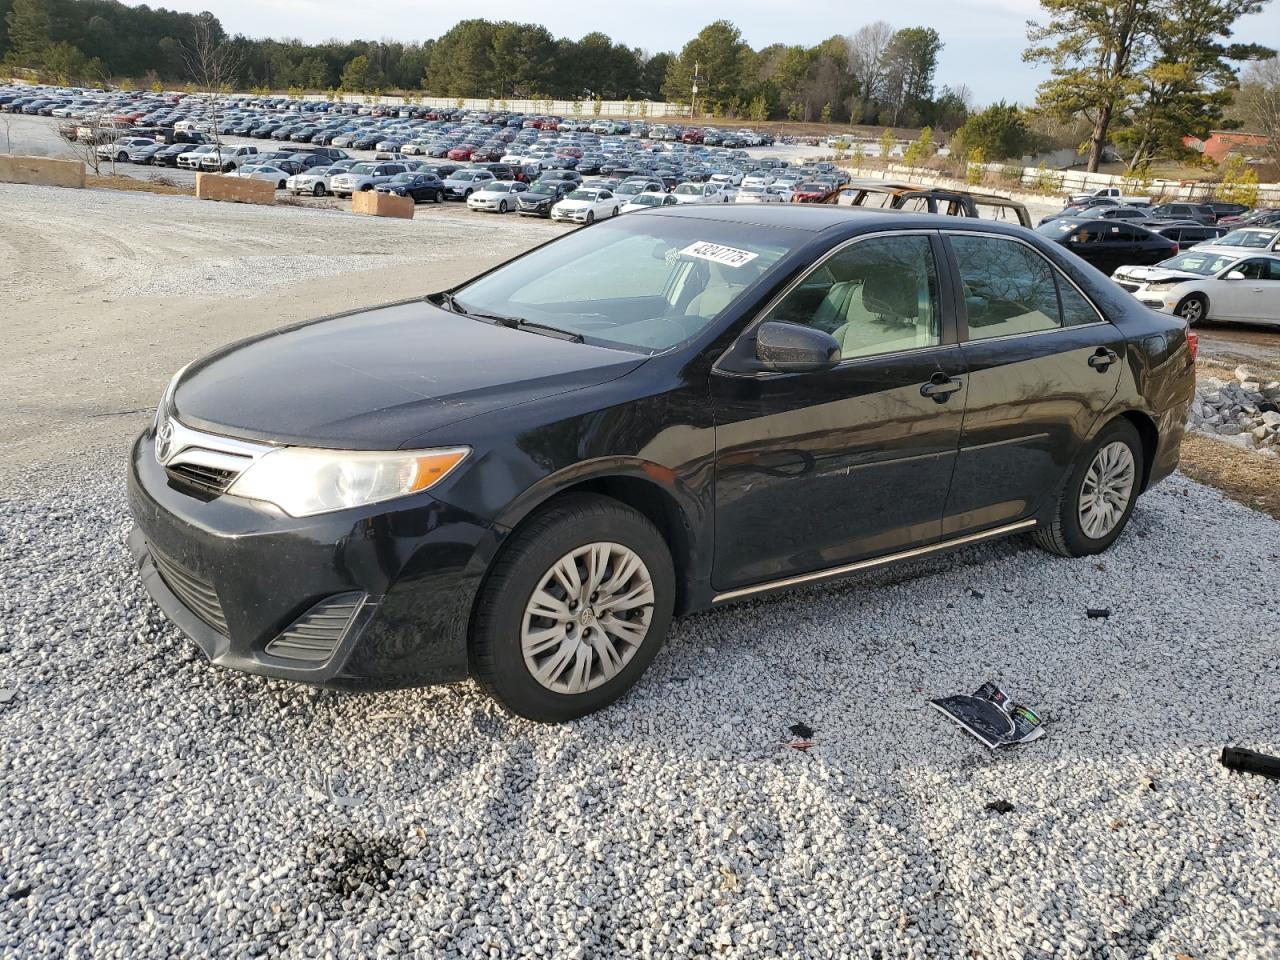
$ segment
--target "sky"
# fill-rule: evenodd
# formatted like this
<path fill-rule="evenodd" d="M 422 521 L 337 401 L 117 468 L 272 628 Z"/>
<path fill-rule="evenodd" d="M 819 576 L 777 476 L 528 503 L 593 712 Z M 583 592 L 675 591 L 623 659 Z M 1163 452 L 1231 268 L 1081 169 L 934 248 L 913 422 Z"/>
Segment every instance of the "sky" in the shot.
<path fill-rule="evenodd" d="M 968 85 L 978 106 L 1001 100 L 1030 104 L 1047 70 L 1022 63 L 1021 53 L 1026 45 L 1026 22 L 1039 16 L 1038 0 L 896 0 L 888 11 L 883 5 L 851 5 L 841 0 L 809 0 L 797 9 L 773 0 L 705 0 L 697 5 L 686 0 L 647 0 L 640 9 L 620 16 L 616 4 L 546 4 L 491 0 L 481 6 L 424 4 L 419 0 L 381 0 L 363 10 L 377 15 L 353 17 L 349 0 L 161 0 L 151 5 L 192 12 L 211 10 L 229 33 L 317 42 L 337 37 L 343 39 L 418 41 L 441 35 L 459 20 L 471 17 L 541 23 L 555 35 L 577 38 L 598 29 L 617 41 L 653 52 L 678 49 L 700 29 L 719 18 L 733 21 L 756 50 L 775 42 L 812 45 L 834 34 L 850 34 L 866 22 L 884 18 L 896 27 L 933 26 L 944 39 L 936 85 Z M 1280 48 L 1280 0 L 1276 0 L 1261 14 L 1239 21 L 1236 39 Z"/>

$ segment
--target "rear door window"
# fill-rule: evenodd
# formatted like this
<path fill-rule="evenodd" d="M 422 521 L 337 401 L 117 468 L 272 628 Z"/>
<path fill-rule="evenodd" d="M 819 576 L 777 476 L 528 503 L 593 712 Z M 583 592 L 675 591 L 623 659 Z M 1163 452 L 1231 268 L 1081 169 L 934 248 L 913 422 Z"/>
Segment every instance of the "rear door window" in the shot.
<path fill-rule="evenodd" d="M 1045 257 L 1025 244 L 1007 238 L 953 235 L 947 236 L 958 263 L 968 325 L 968 340 L 975 340 L 1042 332 L 1100 321 L 1097 311 Z"/>

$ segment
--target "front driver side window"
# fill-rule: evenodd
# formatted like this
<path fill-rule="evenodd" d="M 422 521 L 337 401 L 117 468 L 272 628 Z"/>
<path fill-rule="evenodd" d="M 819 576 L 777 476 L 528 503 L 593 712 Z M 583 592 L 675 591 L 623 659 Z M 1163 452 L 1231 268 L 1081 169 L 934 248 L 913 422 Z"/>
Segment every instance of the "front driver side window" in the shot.
<path fill-rule="evenodd" d="M 929 237 L 922 234 L 871 238 L 853 242 L 821 263 L 768 312 L 764 319 L 811 326 L 831 334 L 840 343 L 843 359 L 899 352 L 940 344 L 939 288 L 936 267 Z"/>

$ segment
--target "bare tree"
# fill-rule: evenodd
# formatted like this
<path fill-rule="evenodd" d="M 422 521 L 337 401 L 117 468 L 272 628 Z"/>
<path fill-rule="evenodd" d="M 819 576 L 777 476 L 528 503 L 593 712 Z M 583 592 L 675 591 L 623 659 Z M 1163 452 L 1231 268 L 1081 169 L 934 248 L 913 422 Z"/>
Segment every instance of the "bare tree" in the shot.
<path fill-rule="evenodd" d="M 1280 58 L 1272 58 L 1251 64 L 1242 78 L 1241 87 L 1235 97 L 1233 113 L 1241 122 L 1245 131 L 1259 134 L 1268 138 L 1269 143 L 1261 148 L 1273 161 L 1280 162 Z"/>
<path fill-rule="evenodd" d="M 100 175 L 103 162 L 108 162 L 113 172 L 116 158 L 115 151 L 99 149 L 115 142 L 123 132 L 117 124 L 106 120 L 100 114 L 89 114 L 83 117 L 60 124 L 58 128 L 59 137 L 68 145 L 73 156 L 82 161 L 95 176 Z"/>
<path fill-rule="evenodd" d="M 848 50 L 848 65 L 850 73 L 857 83 L 860 97 L 865 101 L 877 99 L 883 92 L 883 70 L 885 53 L 896 32 L 895 28 L 886 21 L 876 21 L 860 28 L 853 34 L 846 38 Z"/>
<path fill-rule="evenodd" d="M 196 17 L 191 41 L 182 45 L 183 60 L 204 104 L 204 116 L 209 124 L 213 142 L 220 155 L 220 118 L 224 99 L 231 93 L 242 65 L 240 52 L 228 42 L 216 18 L 207 12 Z"/>

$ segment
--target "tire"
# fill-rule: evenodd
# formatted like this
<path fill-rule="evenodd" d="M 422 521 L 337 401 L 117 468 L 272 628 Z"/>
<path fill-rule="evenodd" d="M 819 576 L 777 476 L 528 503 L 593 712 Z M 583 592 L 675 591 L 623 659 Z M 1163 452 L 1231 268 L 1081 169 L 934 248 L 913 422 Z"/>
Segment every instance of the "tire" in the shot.
<path fill-rule="evenodd" d="M 364 184 L 360 189 L 361 192 L 367 192 L 374 189 L 372 184 Z"/>
<path fill-rule="evenodd" d="M 1208 301 L 1202 294 L 1192 293 L 1182 299 L 1175 308 L 1174 313 L 1186 321 L 1189 327 L 1193 327 L 1208 318 Z"/>
<path fill-rule="evenodd" d="M 436 190 L 434 194 L 434 202 L 438 204 L 443 203 L 445 198 L 443 190 Z"/>
<path fill-rule="evenodd" d="M 286 189 L 287 184 L 287 180 L 280 180 L 277 185 L 277 190 L 282 190 Z"/>
<path fill-rule="evenodd" d="M 315 197 L 321 197 L 325 196 L 326 192 L 325 186 L 322 182 L 318 182 L 313 185 L 312 194 Z"/>
<path fill-rule="evenodd" d="M 612 216 L 616 217 L 619 213 L 619 208 L 615 206 L 612 210 L 612 212 L 611 216 Z"/>
<path fill-rule="evenodd" d="M 589 211 L 585 219 L 585 224 L 588 225 L 592 224 L 594 221 L 594 211 Z"/>
<path fill-rule="evenodd" d="M 223 164 L 222 171 L 225 174 L 230 173 L 236 169 L 234 164 L 231 163 Z"/>
<path fill-rule="evenodd" d="M 670 553 L 659 531 L 639 512 L 611 498 L 587 494 L 567 496 L 551 505 L 525 523 L 495 563 L 478 597 L 471 635 L 471 657 L 474 673 L 485 690 L 511 712 L 537 722 L 563 722 L 599 710 L 618 699 L 637 681 L 665 640 L 672 615 L 675 581 Z M 647 590 L 651 602 L 635 605 L 627 612 L 635 625 L 621 628 L 639 640 L 628 644 L 600 624 L 622 622 L 603 610 L 598 620 L 584 594 L 581 610 L 553 570 L 584 550 L 572 568 L 581 583 L 591 574 L 588 564 L 598 548 L 609 550 L 604 583 L 620 572 L 617 564 L 639 562 L 618 595 Z M 533 595 L 543 585 L 564 617 L 540 617 L 531 611 Z M 557 673 L 557 655 L 587 650 L 585 682 L 572 671 L 581 661 L 565 663 L 563 673 Z M 524 637 L 545 633 L 550 643 L 526 656 Z M 534 677 L 530 664 L 548 670 L 549 684 Z M 613 651 L 613 662 L 606 667 L 600 644 Z M 585 688 L 575 692 L 551 687 L 576 685 Z"/>
<path fill-rule="evenodd" d="M 1144 451 L 1137 429 L 1127 420 L 1117 419 L 1106 426 L 1082 452 L 1058 495 L 1050 520 L 1041 523 L 1033 532 L 1033 539 L 1045 550 L 1065 557 L 1078 557 L 1101 553 L 1110 547 L 1127 525 L 1137 500 L 1144 472 Z M 1103 480 L 1109 475 L 1122 480 L 1127 472 L 1129 489 L 1118 517 L 1114 517 L 1114 508 L 1120 506 L 1117 497 L 1107 496 L 1102 499 L 1112 505 L 1112 519 L 1105 529 L 1086 530 L 1082 501 L 1100 470 Z M 1119 456 L 1118 473 L 1106 467 L 1106 457 Z M 1127 448 L 1128 466 L 1126 470 L 1121 447 Z"/>
<path fill-rule="evenodd" d="M 464 194 L 463 199 L 464 203 L 468 201 L 471 196 L 473 192 L 471 189 L 467 189 Z"/>
<path fill-rule="evenodd" d="M 508 210 L 507 202 L 505 200 L 500 202 L 498 212 L 501 214 L 507 214 Z"/>

